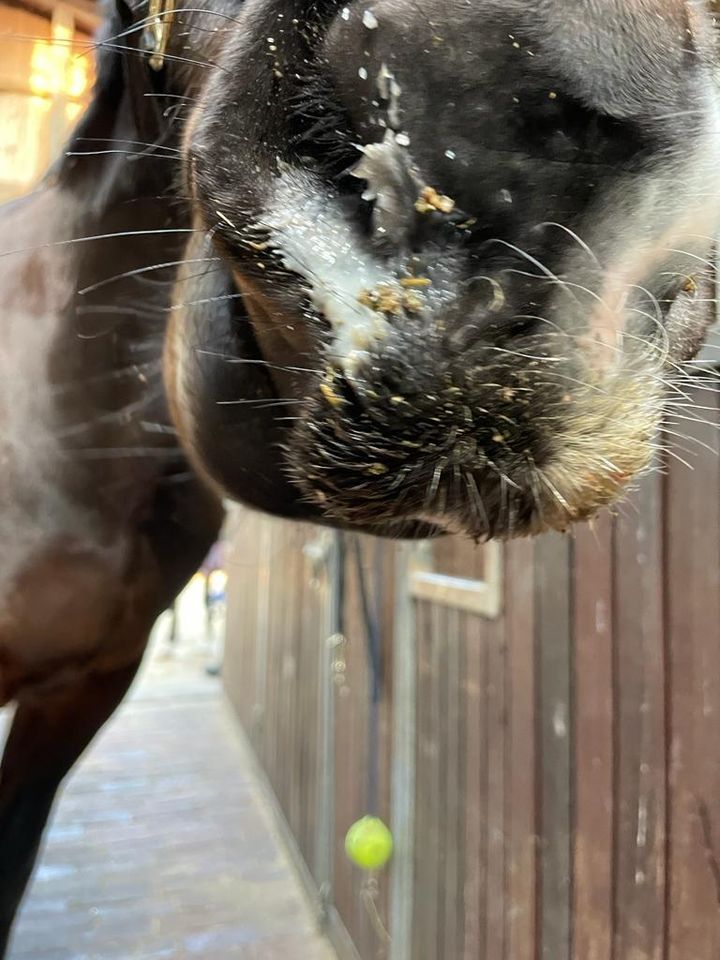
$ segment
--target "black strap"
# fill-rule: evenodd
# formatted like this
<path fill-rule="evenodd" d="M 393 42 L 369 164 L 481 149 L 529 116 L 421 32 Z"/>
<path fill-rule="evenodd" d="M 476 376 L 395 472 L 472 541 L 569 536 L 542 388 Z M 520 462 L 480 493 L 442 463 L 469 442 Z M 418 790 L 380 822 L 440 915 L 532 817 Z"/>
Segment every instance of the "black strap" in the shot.
<path fill-rule="evenodd" d="M 366 804 L 369 815 L 377 816 L 379 812 L 379 780 L 380 746 L 379 714 L 383 682 L 383 655 L 380 626 L 382 573 L 380 545 L 376 545 L 374 568 L 375 578 L 375 601 L 372 605 L 363 563 L 363 554 L 360 538 L 353 534 L 353 549 L 361 606 L 369 673 L 368 703 Z"/>

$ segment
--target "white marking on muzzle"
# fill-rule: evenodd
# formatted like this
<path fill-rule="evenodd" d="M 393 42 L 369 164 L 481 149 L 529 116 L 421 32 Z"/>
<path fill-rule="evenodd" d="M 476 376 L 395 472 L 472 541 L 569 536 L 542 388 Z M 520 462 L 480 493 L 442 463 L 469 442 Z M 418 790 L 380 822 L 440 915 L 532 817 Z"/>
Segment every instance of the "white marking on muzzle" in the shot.
<path fill-rule="evenodd" d="M 643 223 L 658 221 L 659 233 L 650 240 L 632 231 L 622 241 L 623 256 L 611 260 L 596 297 L 598 306 L 590 313 L 588 335 L 593 353 L 593 364 L 599 371 L 606 371 L 619 363 L 622 356 L 623 333 L 628 319 L 628 302 L 632 290 L 637 289 L 662 266 L 670 254 L 686 252 L 689 261 L 700 269 L 704 258 L 698 252 L 707 253 L 712 239 L 720 228 L 720 102 L 713 96 L 708 98 L 706 126 L 689 157 L 671 158 L 646 176 L 642 196 L 638 198 L 633 220 L 642 229 Z"/>
<path fill-rule="evenodd" d="M 316 179 L 294 170 L 286 170 L 277 181 L 272 200 L 264 215 L 264 221 L 271 231 L 271 244 L 279 253 L 286 268 L 306 280 L 308 293 L 313 306 L 329 323 L 334 335 L 329 358 L 351 376 L 355 374 L 371 345 L 387 336 L 390 327 L 385 317 L 359 301 L 363 293 L 383 285 L 396 285 L 397 281 L 393 271 L 384 266 L 369 252 L 362 249 L 352 225 L 334 207 L 335 197 Z"/>

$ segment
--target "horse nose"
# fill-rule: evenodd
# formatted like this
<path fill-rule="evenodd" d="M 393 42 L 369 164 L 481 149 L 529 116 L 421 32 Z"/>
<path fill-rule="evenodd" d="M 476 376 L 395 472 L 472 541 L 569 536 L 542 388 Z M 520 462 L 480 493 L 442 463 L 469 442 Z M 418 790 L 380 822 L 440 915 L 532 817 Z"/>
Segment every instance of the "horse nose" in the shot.
<path fill-rule="evenodd" d="M 494 330 L 508 329 L 508 320 L 503 321 L 502 316 L 507 317 L 509 304 L 508 299 L 507 286 L 503 278 L 488 275 L 473 278 L 468 284 L 463 297 L 459 298 L 452 315 L 448 319 L 447 345 L 450 353 L 461 355 L 482 339 L 493 335 Z M 531 321 L 527 317 L 517 318 L 512 319 L 512 328 L 517 333 L 524 331 Z"/>

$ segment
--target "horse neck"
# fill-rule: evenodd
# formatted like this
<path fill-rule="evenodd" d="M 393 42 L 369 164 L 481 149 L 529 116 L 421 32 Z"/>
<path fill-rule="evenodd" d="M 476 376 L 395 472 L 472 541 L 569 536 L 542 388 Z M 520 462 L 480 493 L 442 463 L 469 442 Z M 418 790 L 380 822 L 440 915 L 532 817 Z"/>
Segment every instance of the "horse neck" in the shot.
<path fill-rule="evenodd" d="M 68 239 L 81 239 L 100 235 L 117 234 L 82 249 L 78 262 L 79 280 L 91 284 L 102 278 L 89 275 L 95 268 L 101 273 L 114 263 L 105 244 L 109 243 L 113 256 L 136 261 L 139 267 L 177 257 L 187 239 L 180 231 L 188 226 L 188 212 L 185 203 L 178 198 L 179 174 L 178 136 L 170 122 L 162 119 L 155 100 L 144 98 L 149 91 L 135 92 L 125 82 L 120 91 L 112 95 L 106 90 L 98 93 L 86 116 L 72 135 L 68 149 L 47 179 L 70 200 L 74 213 Z M 119 236 L 125 233 L 137 232 L 135 238 Z"/>
<path fill-rule="evenodd" d="M 69 218 L 56 222 L 52 241 L 60 241 L 65 265 L 76 291 L 65 311 L 66 323 L 76 330 L 81 341 L 103 336 L 114 311 L 116 315 L 114 337 L 128 344 L 162 334 L 170 301 L 173 267 L 160 267 L 180 260 L 187 237 L 188 217 L 186 205 L 177 196 L 179 168 L 175 131 L 161 118 L 155 100 L 146 100 L 124 82 L 118 90 L 102 88 L 70 140 L 66 153 L 46 179 L 46 188 L 56 192 L 59 208 L 72 212 Z M 80 349 L 83 373 L 94 366 L 93 353 L 97 362 L 113 362 L 105 352 Z M 145 115 L 151 121 L 139 122 Z"/>
<path fill-rule="evenodd" d="M 108 103 L 95 103 L 74 135 L 67 154 L 49 176 L 45 188 L 55 193 L 58 209 L 71 211 L 67 222 L 57 222 L 52 240 L 59 241 L 71 298 L 61 306 L 47 370 L 56 396 L 52 415 L 66 451 L 82 450 L 175 447 L 175 441 L 170 434 L 160 368 L 176 263 L 181 259 L 187 236 L 187 213 L 174 188 L 178 178 L 178 163 L 171 148 L 148 153 L 142 143 L 160 141 L 163 130 L 141 130 L 136 118 L 143 108 L 124 87 L 113 110 Z M 76 475 L 115 490 L 141 485 L 168 464 L 164 454 L 136 459 L 126 454 L 92 464 Z"/>

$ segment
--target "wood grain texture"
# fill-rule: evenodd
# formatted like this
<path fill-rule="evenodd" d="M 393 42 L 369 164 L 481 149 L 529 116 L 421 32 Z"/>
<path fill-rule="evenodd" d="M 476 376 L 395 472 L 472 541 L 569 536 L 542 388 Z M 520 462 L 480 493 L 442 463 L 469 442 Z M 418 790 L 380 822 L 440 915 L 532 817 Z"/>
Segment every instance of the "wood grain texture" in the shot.
<path fill-rule="evenodd" d="M 571 541 L 567 536 L 552 534 L 540 537 L 535 546 L 536 578 L 536 636 L 538 664 L 537 721 L 539 743 L 538 776 L 540 843 L 539 912 L 539 956 L 545 960 L 571 960 L 572 841 L 571 782 L 572 745 L 571 714 L 571 584 L 570 577 Z"/>
<path fill-rule="evenodd" d="M 720 503 L 718 496 L 720 462 L 718 458 L 717 399 L 714 391 L 698 391 L 695 398 L 709 424 L 684 423 L 684 431 L 693 439 L 682 445 L 693 452 L 680 454 L 694 466 L 694 472 L 673 459 L 668 463 L 666 539 L 667 563 L 665 580 L 670 681 L 670 762 L 668 827 L 669 833 L 668 960 L 715 960 L 720 954 L 720 677 Z"/>
<path fill-rule="evenodd" d="M 612 856 L 614 833 L 614 668 L 612 611 L 613 597 L 612 561 L 613 529 L 610 517 L 605 516 L 592 527 L 583 524 L 575 533 L 574 596 L 573 624 L 575 644 L 573 677 L 575 689 L 574 783 L 575 795 L 574 835 L 573 936 L 574 955 L 589 960 L 612 960 L 613 922 L 613 865 Z"/>

